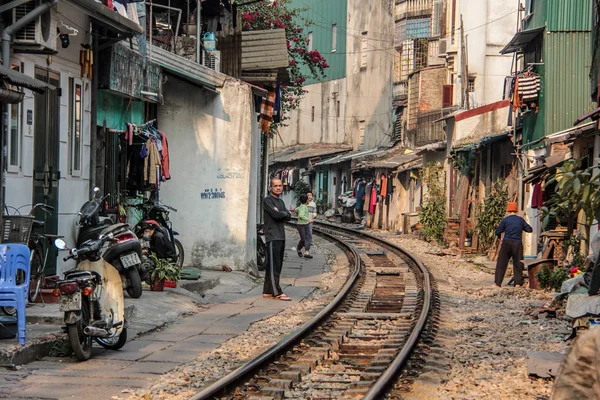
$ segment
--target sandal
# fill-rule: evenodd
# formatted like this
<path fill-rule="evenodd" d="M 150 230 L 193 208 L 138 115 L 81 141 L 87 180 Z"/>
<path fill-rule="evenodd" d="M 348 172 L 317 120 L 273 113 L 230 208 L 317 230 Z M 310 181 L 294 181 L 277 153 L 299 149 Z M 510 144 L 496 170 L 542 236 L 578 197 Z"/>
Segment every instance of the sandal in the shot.
<path fill-rule="evenodd" d="M 291 301 L 292 299 L 284 294 L 281 294 L 281 295 L 274 297 L 274 299 L 284 301 Z"/>

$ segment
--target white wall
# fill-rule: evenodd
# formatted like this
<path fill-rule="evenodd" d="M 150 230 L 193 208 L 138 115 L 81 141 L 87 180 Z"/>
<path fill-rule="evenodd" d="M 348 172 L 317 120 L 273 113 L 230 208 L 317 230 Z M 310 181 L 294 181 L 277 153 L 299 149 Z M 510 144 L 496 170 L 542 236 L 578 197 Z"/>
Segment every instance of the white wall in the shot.
<path fill-rule="evenodd" d="M 346 78 L 347 92 L 345 123 L 345 130 L 350 142 L 357 150 L 359 146 L 359 124 L 361 120 L 365 120 L 365 137 L 364 148 L 367 149 L 390 143 L 385 134 L 392 134 L 392 111 L 391 107 L 392 93 L 392 80 L 393 57 L 392 42 L 394 33 L 393 2 L 382 0 L 365 1 L 361 0 L 348 1 Z M 367 57 L 366 68 L 361 67 L 362 32 L 367 32 Z"/>
<path fill-rule="evenodd" d="M 275 147 L 279 148 L 297 144 L 322 143 L 346 143 L 344 120 L 347 96 L 346 89 L 346 79 L 340 79 L 309 85 L 304 88 L 307 92 L 302 99 L 298 108 L 289 113 L 290 119 L 286 122 L 288 126 L 281 128 L 279 137 L 274 138 Z M 340 101 L 340 115 L 337 117 L 337 101 Z M 315 111 L 314 121 L 312 115 L 313 106 Z"/>
<path fill-rule="evenodd" d="M 66 49 L 61 48 L 59 39 L 57 46 L 58 54 L 51 56 L 23 54 L 16 54 L 11 57 L 11 64 L 24 63 L 24 74 L 34 78 L 36 66 L 49 69 L 60 74 L 60 86 L 62 93 L 60 100 L 60 115 L 56 116 L 59 120 L 60 144 L 59 162 L 61 177 L 59 184 L 58 219 L 58 233 L 65 236 L 65 241 L 69 244 L 74 244 L 76 232 L 75 225 L 77 213 L 84 202 L 88 199 L 89 185 L 90 151 L 91 93 L 91 81 L 80 78 L 79 53 L 82 43 L 89 43 L 86 27 L 89 27 L 89 17 L 65 3 L 58 3 L 58 24 L 62 20 L 69 26 L 68 20 L 77 22 L 78 36 L 70 36 L 70 46 Z M 17 171 L 7 173 L 6 205 L 16 207 L 31 204 L 33 199 L 33 169 L 35 112 L 32 125 L 27 125 L 27 110 L 35 111 L 33 93 L 25 88 L 25 97 L 22 103 L 22 110 L 21 164 Z M 69 77 L 82 84 L 84 109 L 81 132 L 83 136 L 82 169 L 81 176 L 71 176 L 69 165 L 70 155 L 69 148 Z M 68 267 L 59 256 L 57 271 L 61 275 Z M 30 207 L 24 207 L 21 211 L 28 212 Z"/>
<path fill-rule="evenodd" d="M 172 215 L 174 228 L 178 231 L 186 253 L 186 263 L 208 267 L 218 267 L 225 264 L 237 270 L 245 270 L 249 262 L 255 261 L 255 247 L 256 203 L 251 186 L 256 186 L 259 170 L 252 165 L 259 162 L 256 151 L 260 137 L 255 116 L 252 94 L 249 86 L 233 80 L 226 81 L 224 87 L 218 89 L 219 93 L 215 94 L 191 85 L 170 75 L 164 89 L 165 102 L 158 110 L 158 125 L 168 136 L 172 176 L 161 188 L 161 200 L 179 210 Z M 224 193 L 224 198 L 203 198 L 202 194 L 211 189 Z"/>
<path fill-rule="evenodd" d="M 459 52 L 455 66 L 456 73 L 454 82 L 455 86 L 454 94 L 456 104 L 460 104 L 460 82 L 459 78 L 462 53 L 460 49 L 460 19 L 462 15 L 464 25 L 468 56 L 468 73 L 475 76 L 475 91 L 471 98 L 471 107 L 475 107 L 501 100 L 504 82 L 504 77 L 510 75 L 511 70 L 512 54 L 500 55 L 499 51 L 509 42 L 516 32 L 516 2 L 511 1 L 505 2 L 490 0 L 473 1 L 469 0 L 458 0 L 455 25 L 455 43 L 458 47 Z"/>

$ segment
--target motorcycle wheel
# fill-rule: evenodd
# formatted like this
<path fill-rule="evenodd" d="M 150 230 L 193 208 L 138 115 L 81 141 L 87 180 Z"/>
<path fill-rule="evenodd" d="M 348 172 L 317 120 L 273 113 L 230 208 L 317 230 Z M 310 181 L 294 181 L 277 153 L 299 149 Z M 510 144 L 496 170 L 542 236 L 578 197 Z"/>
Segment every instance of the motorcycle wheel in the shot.
<path fill-rule="evenodd" d="M 15 316 L 16 314 L 16 308 L 12 307 L 0 307 L 0 310 L 6 315 L 11 316 Z"/>
<path fill-rule="evenodd" d="M 95 340 L 98 344 L 107 349 L 114 350 L 118 350 L 122 348 L 125 344 L 127 340 L 127 329 L 124 327 L 119 335 L 111 338 L 95 338 Z"/>
<path fill-rule="evenodd" d="M 140 298 L 143 292 L 142 289 L 142 284 L 139 272 L 136 267 L 132 267 L 125 272 L 128 283 L 126 290 L 128 294 L 131 298 Z"/>
<path fill-rule="evenodd" d="M 40 245 L 32 250 L 30 261 L 30 268 L 31 274 L 28 297 L 31 303 L 35 302 L 39 294 L 42 282 L 44 278 L 43 269 L 44 266 L 42 257 L 43 251 Z"/>
<path fill-rule="evenodd" d="M 263 272 L 266 268 L 267 264 L 267 260 L 266 247 L 265 245 L 259 237 L 257 240 L 257 262 L 258 270 Z"/>
<path fill-rule="evenodd" d="M 91 357 L 92 349 L 92 337 L 84 334 L 83 331 L 84 327 L 88 325 L 90 320 L 89 315 L 89 302 L 87 298 L 83 296 L 82 301 L 82 318 L 74 324 L 67 325 L 67 334 L 75 357 L 80 361 L 86 361 Z"/>
<path fill-rule="evenodd" d="M 184 258 L 185 252 L 184 254 L 184 249 L 182 244 L 178 239 L 174 239 L 174 243 L 176 250 L 177 255 L 176 260 L 176 264 L 181 268 L 183 268 Z"/>

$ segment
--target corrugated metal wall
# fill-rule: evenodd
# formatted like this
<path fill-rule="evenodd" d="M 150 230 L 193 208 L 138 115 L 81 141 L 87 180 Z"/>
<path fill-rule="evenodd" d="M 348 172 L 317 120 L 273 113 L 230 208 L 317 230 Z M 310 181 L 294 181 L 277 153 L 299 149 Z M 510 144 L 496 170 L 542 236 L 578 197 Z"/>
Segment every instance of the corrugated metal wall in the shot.
<path fill-rule="evenodd" d="M 305 35 L 312 30 L 313 34 L 313 49 L 317 49 L 326 59 L 330 67 L 326 69 L 326 78 L 317 80 L 308 79 L 307 84 L 344 78 L 346 74 L 346 35 L 360 36 L 361 32 L 351 31 L 347 30 L 347 0 L 292 0 L 292 7 L 307 9 L 301 13 L 304 18 L 314 23 L 310 26 L 305 28 Z M 336 47 L 336 52 L 332 53 L 332 25 L 337 24 Z"/>
<path fill-rule="evenodd" d="M 592 0 L 547 0 L 547 27 L 549 31 L 589 31 L 592 26 Z M 535 7 L 538 2 L 534 2 Z"/>
<path fill-rule="evenodd" d="M 592 60 L 590 48 L 591 32 L 578 32 L 574 33 L 562 32 L 558 33 L 554 32 L 544 35 L 544 53 L 543 57 L 544 69 L 542 104 L 545 109 L 545 123 L 546 135 L 572 127 L 575 120 L 578 116 L 590 109 L 589 86 L 589 73 Z"/>
<path fill-rule="evenodd" d="M 145 114 L 144 103 L 141 101 L 131 101 L 126 98 L 114 95 L 104 90 L 98 90 L 98 99 L 97 116 L 98 126 L 103 126 L 105 120 L 107 129 L 118 129 L 122 130 L 126 128 L 126 123 L 131 122 L 138 124 L 144 123 Z"/>

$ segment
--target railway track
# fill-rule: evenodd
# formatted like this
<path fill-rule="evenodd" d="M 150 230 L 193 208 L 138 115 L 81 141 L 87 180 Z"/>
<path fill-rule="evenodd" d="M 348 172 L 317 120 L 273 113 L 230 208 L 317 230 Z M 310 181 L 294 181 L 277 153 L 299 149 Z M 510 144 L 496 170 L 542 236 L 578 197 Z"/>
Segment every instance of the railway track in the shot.
<path fill-rule="evenodd" d="M 351 398 L 382 399 L 393 385 L 418 343 L 434 304 L 429 272 L 414 256 L 395 245 L 366 233 L 327 224 L 315 224 L 314 232 L 336 242 L 347 252 L 353 271 L 345 285 L 332 302 L 310 321 L 274 346 L 192 397 L 191 400 L 223 398 L 239 400 L 305 399 L 322 400 Z"/>

